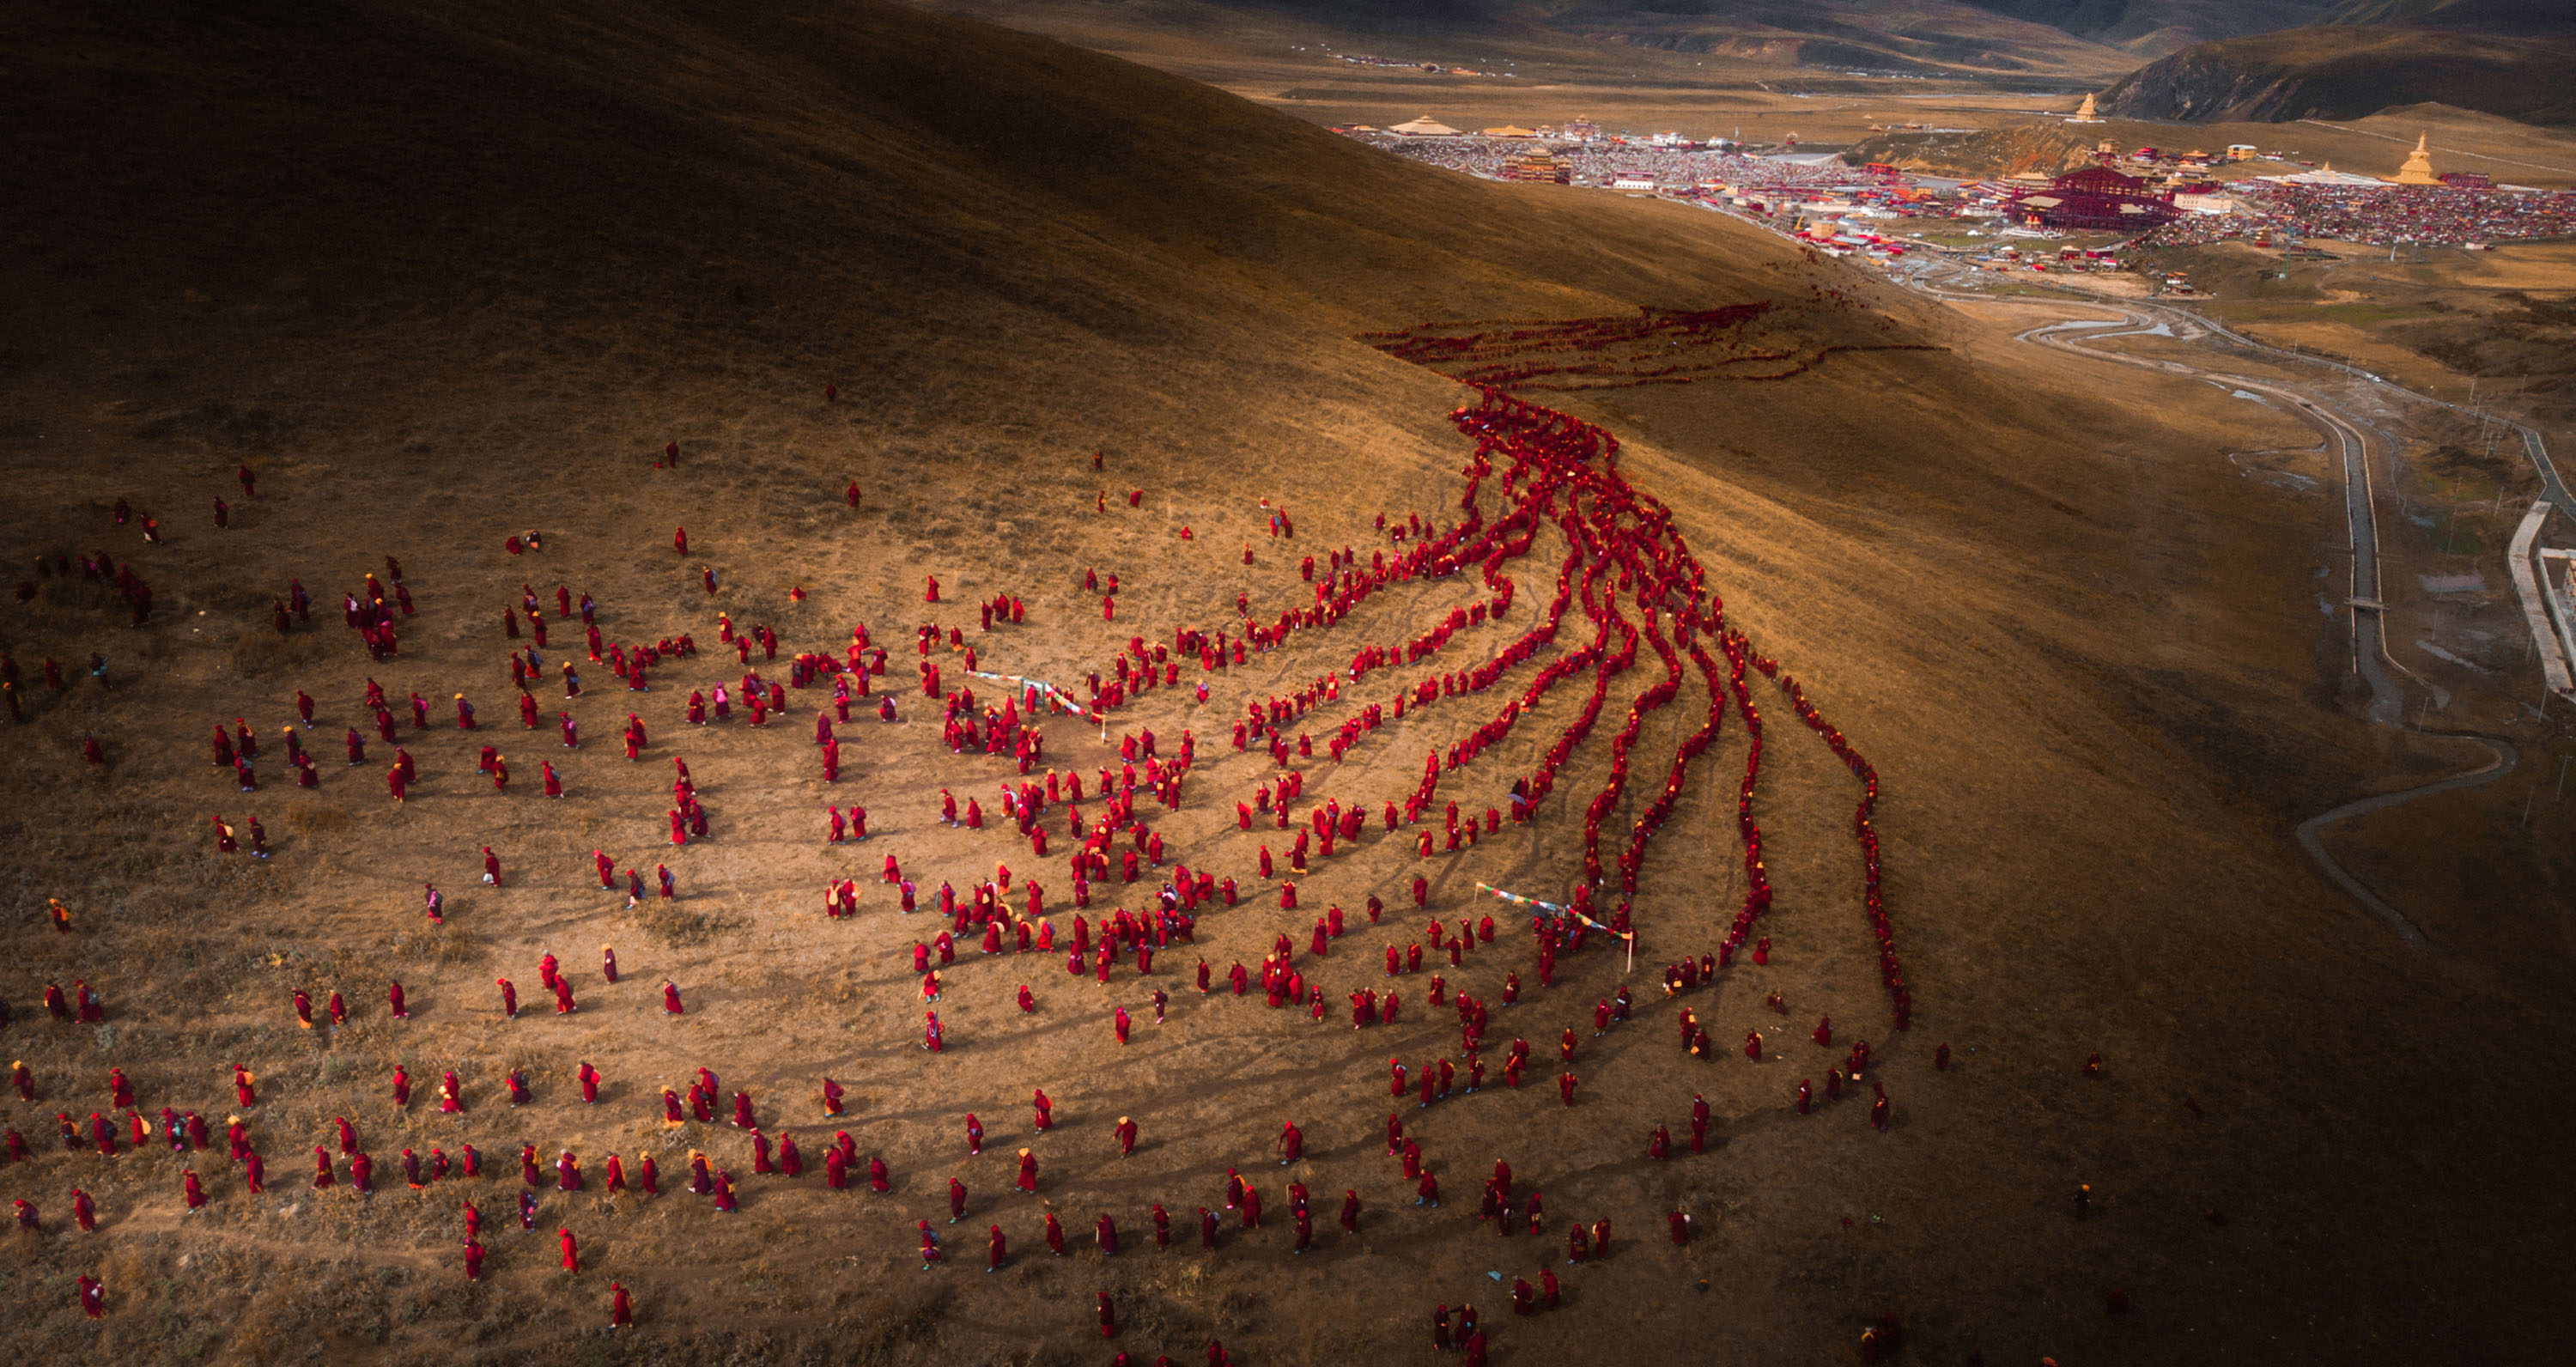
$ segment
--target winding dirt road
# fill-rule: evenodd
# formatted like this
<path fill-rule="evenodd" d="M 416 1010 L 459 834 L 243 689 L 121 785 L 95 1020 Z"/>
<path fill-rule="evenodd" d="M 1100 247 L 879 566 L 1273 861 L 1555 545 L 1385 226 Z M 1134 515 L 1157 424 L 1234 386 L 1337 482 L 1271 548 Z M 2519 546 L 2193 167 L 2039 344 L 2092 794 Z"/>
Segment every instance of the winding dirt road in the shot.
<path fill-rule="evenodd" d="M 2441 792 L 2491 784 L 2513 771 L 2519 754 L 2511 743 L 2488 737 L 2422 730 L 2405 724 L 2406 693 L 2391 671 L 2424 682 L 2389 655 L 2384 638 L 2375 491 L 2370 465 L 2369 428 L 2335 408 L 2326 396 L 2294 385 L 2104 350 L 2095 344 L 2124 335 L 2184 335 L 2195 330 L 2280 359 L 2329 368 L 2407 399 L 2457 409 L 2359 369 L 2269 347 L 2190 311 L 2145 301 L 2081 299 L 2070 294 L 2068 301 L 2116 311 L 2119 318 L 2067 319 L 2016 333 L 2016 340 L 2053 347 L 2099 360 L 2201 380 L 2266 398 L 2318 428 L 2340 455 L 2350 559 L 2346 611 L 2350 656 L 2371 690 L 2365 715 L 2375 724 L 2434 738 L 2471 742 L 2490 752 L 2484 765 L 2436 781 L 2348 802 L 2301 822 L 2297 841 L 2326 875 L 2412 947 L 2427 947 L 2421 929 L 2337 862 L 2323 845 L 2323 831 L 2344 820 Z M 1896 278 L 1917 291 L 1954 303 L 2001 303 L 2001 298 L 1943 288 L 1944 268 L 1928 263 Z M 2520 433 L 2548 498 L 2566 507 L 2566 491 L 2538 433 L 2520 423 L 2506 423 Z"/>

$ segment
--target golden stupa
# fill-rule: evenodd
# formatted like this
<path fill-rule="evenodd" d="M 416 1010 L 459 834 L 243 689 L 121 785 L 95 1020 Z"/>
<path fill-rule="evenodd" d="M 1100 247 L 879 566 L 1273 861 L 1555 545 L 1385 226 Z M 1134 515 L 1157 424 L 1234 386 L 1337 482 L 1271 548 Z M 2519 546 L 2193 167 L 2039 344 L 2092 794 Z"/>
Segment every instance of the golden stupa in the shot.
<path fill-rule="evenodd" d="M 2408 156 L 2397 175 L 2390 182 L 2400 185 L 2432 186 L 2441 184 L 2429 157 L 2426 134 L 2419 133 L 2419 144 Z"/>
<path fill-rule="evenodd" d="M 2094 94 L 2088 92 L 2084 97 L 2079 110 L 2069 121 L 2075 123 L 2099 123 L 2104 121 L 2098 116 Z"/>

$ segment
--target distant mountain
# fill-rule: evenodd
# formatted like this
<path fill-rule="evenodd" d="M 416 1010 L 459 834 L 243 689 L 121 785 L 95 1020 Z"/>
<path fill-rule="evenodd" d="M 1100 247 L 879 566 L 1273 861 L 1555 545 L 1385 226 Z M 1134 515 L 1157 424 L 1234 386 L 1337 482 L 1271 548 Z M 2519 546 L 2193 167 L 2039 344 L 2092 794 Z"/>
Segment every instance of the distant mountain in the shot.
<path fill-rule="evenodd" d="M 2157 58 L 2197 44 L 2319 25 L 2424 27 L 2507 36 L 2540 36 L 2576 32 L 2576 0 L 1963 0 L 1993 13 L 2058 29 L 2074 37 Z M 1725 0 L 1705 0 L 1705 8 L 1726 8 Z M 1693 0 L 1663 0 L 1669 5 Z"/>
<path fill-rule="evenodd" d="M 2201 42 L 2326 22 L 2339 0 L 1965 0 L 1993 12 L 2053 27 L 2074 36 L 2145 56 L 2161 56 Z M 2412 3 L 2416 0 L 2385 0 L 2393 4 Z"/>
<path fill-rule="evenodd" d="M 2121 51 L 2070 34 L 2045 18 L 2029 18 L 2011 11 L 2015 0 L 1910 0 L 1894 7 L 1875 0 L 1206 0 L 1211 9 L 1290 12 L 1356 32 L 1551 35 L 1610 45 L 1729 56 L 1827 70 L 1928 77 L 2003 78 L 2056 85 L 2106 76 L 2127 67 Z M 2312 22 L 2332 0 L 2157 0 L 2163 4 L 2274 7 L 2289 15 L 2281 23 Z"/>
<path fill-rule="evenodd" d="M 2438 28 L 2451 31 L 2527 37 L 2576 33 L 2576 6 L 2565 0 L 2343 0 L 2324 22 L 2341 25 L 2379 25 Z"/>
<path fill-rule="evenodd" d="M 1509 0 L 1262 0 L 1254 7 L 1313 13 L 1340 22 L 1359 20 L 1394 23 L 1482 21 L 1514 8 Z"/>
<path fill-rule="evenodd" d="M 1514 5 L 1520 19 L 1569 35 L 1681 51 L 1707 51 L 1739 56 L 1787 57 L 1802 66 L 1923 76 L 2052 74 L 2112 69 L 2118 55 L 2040 23 L 2002 14 L 1968 0 L 1943 0 L 1892 7 L 1859 0 L 1561 0 Z"/>
<path fill-rule="evenodd" d="M 2576 0 L 912 0 L 1010 23 L 1019 12 L 1064 19 L 1085 11 L 1150 29 L 1221 33 L 1250 19 L 1296 18 L 1392 45 L 1442 39 L 1526 42 L 1541 48 L 1570 39 L 1606 53 L 1638 48 L 1730 58 L 1757 66 L 1822 72 L 1805 89 L 1832 89 L 1834 80 L 1878 76 L 1974 81 L 2000 88 L 2061 91 L 2108 83 L 2146 59 L 2199 51 L 2201 44 L 2283 32 L 2331 35 L 2292 42 L 2301 54 L 2368 45 L 2361 31 L 2397 27 L 2501 38 L 2576 31 Z M 2201 55 L 2183 69 L 2160 70 L 2141 108 L 2234 109 L 2258 102 L 2269 108 L 2347 108 L 2334 80 L 2273 79 L 2280 49 L 2262 48 L 2247 89 L 2239 89 L 2237 57 Z M 2505 92 L 2473 101 L 2447 94 L 2454 84 L 2509 84 L 2546 60 L 2507 52 L 2455 52 L 2456 43 L 2438 53 L 2445 66 L 2472 74 L 2407 85 L 2407 100 L 2431 99 L 2525 118 L 2549 102 L 2540 96 L 2518 101 Z M 2354 83 L 2365 93 L 2378 77 L 2367 73 Z M 1046 29 L 1080 31 L 1088 19 Z"/>
<path fill-rule="evenodd" d="M 2101 99 L 2103 111 L 2134 118 L 2197 121 L 2287 121 L 2305 117 L 2360 118 L 2393 105 L 2436 102 L 2542 125 L 2576 126 L 2576 28 L 2558 5 L 2526 0 L 2354 0 L 2344 11 L 2397 22 L 2336 22 L 2196 45 L 2141 68 L 2118 81 Z M 2519 13 L 2547 8 L 2538 32 L 2507 27 Z M 2475 29 L 2425 26 L 2463 21 Z"/>

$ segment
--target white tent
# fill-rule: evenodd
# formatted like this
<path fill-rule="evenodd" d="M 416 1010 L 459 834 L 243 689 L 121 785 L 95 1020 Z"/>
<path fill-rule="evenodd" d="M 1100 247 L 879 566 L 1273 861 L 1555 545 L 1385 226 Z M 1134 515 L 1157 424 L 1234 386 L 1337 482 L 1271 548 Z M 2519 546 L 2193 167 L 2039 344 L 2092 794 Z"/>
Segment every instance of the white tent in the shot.
<path fill-rule="evenodd" d="M 2263 180 L 2289 184 L 2346 187 L 2383 186 L 2389 183 L 2378 178 L 2336 171 L 2328 164 L 2321 169 L 2277 176 L 2258 177 Z"/>

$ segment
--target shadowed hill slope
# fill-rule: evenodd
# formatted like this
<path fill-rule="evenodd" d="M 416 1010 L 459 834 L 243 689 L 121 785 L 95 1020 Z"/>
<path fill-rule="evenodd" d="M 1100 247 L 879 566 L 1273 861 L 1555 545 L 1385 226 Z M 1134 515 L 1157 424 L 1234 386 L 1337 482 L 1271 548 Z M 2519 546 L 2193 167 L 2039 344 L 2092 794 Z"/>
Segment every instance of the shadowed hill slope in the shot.
<path fill-rule="evenodd" d="M 1067 262 L 1120 254 L 1161 276 L 1300 283 L 1305 298 L 1344 317 L 1417 279 L 1467 283 L 1519 280 L 1524 288 L 1634 293 L 1667 287 L 1653 237 L 1633 231 L 1598 253 L 1552 262 L 1543 284 L 1521 268 L 1525 243 L 1618 229 L 1592 214 L 1576 229 L 1548 210 L 1510 228 L 1478 220 L 1476 193 L 1179 80 L 1004 30 L 867 10 L 823 24 L 786 14 L 653 10 L 562 20 L 361 6 L 267 12 L 256 6 L 98 8 L 58 25 L 19 15 L 7 215 L 20 248 L 95 295 L 298 271 L 319 291 L 398 291 L 417 307 L 511 286 L 580 299 L 583 285 L 644 264 L 679 263 L 708 279 L 797 292 L 796 268 L 830 272 L 886 300 L 975 293 L 1036 312 L 1097 310 L 1107 326 L 1127 307 L 1119 271 L 1095 274 L 1080 300 L 1062 294 Z M 558 258 L 508 250 L 537 216 L 593 234 L 597 250 Z M 1050 94 L 1043 119 L 993 74 L 1001 63 L 1023 64 Z M 1383 232 L 1388 217 L 1432 226 L 1432 240 Z M 815 235 L 825 213 L 854 225 L 845 238 Z M 1301 253 L 1331 253 L 1331 272 L 1300 272 Z M 188 66 L 124 57 L 189 49 Z M 76 123 L 46 116 L 74 106 L 92 113 Z M 1730 282 L 1699 273 L 1713 298 Z"/>

